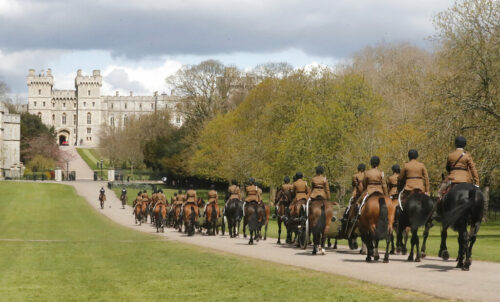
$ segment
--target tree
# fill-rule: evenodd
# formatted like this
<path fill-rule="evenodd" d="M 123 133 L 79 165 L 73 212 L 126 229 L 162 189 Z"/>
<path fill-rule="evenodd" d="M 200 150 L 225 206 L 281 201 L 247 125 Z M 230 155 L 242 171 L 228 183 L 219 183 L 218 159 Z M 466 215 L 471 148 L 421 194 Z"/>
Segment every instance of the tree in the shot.
<path fill-rule="evenodd" d="M 42 122 L 38 116 L 27 113 L 21 113 L 21 140 L 20 144 L 21 152 L 21 161 L 26 164 L 37 155 L 41 155 L 44 157 L 52 160 L 58 162 L 60 155 L 56 140 L 56 135 L 53 128 L 49 128 L 44 124 Z"/>

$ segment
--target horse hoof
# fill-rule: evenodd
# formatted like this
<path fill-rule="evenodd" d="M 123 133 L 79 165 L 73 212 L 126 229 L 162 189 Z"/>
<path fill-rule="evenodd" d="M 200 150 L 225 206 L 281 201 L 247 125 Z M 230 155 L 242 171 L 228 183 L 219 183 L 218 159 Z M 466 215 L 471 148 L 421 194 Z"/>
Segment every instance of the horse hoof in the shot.
<path fill-rule="evenodd" d="M 279 244 L 280 246 L 281 243 L 278 239 L 277 244 Z"/>
<path fill-rule="evenodd" d="M 426 257 L 426 253 L 422 252 L 421 254 L 421 258 L 424 259 Z"/>
<path fill-rule="evenodd" d="M 444 260 L 448 260 L 450 256 L 448 251 L 446 250 L 444 250 L 441 255 L 442 259 Z"/>
<path fill-rule="evenodd" d="M 408 262 L 413 262 L 413 256 L 410 255 L 407 259 Z"/>
<path fill-rule="evenodd" d="M 383 263 L 389 263 L 389 259 L 388 258 L 384 258 Z"/>
<path fill-rule="evenodd" d="M 365 261 L 369 263 L 373 262 L 372 261 L 371 257 L 366 257 Z"/>
<path fill-rule="evenodd" d="M 377 261 L 381 258 L 380 257 L 379 255 L 375 255 L 374 258 L 375 261 Z"/>
<path fill-rule="evenodd" d="M 394 255 L 395 253 L 393 249 L 391 252 L 390 250 L 390 255 Z"/>
<path fill-rule="evenodd" d="M 400 254 L 401 252 L 401 248 L 397 248 L 396 251 L 397 254 Z"/>
<path fill-rule="evenodd" d="M 470 268 L 465 266 L 463 268 L 462 266 L 462 271 L 469 271 Z"/>
<path fill-rule="evenodd" d="M 313 250 L 312 253 L 312 255 L 316 255 L 317 254 L 316 250 Z"/>
<path fill-rule="evenodd" d="M 415 262 L 419 262 L 422 260 L 419 258 L 417 258 L 413 261 Z"/>
<path fill-rule="evenodd" d="M 463 262 L 461 262 L 459 261 L 456 266 L 456 268 L 462 268 L 463 270 L 464 266 Z"/>

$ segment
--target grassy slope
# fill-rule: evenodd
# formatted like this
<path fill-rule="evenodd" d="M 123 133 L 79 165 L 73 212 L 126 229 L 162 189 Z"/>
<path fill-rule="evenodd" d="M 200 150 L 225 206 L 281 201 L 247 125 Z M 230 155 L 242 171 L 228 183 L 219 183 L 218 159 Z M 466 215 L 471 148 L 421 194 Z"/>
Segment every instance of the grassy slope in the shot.
<path fill-rule="evenodd" d="M 139 301 L 162 300 L 176 301 L 197 300 L 217 300 L 240 301 L 274 300 L 285 301 L 289 300 L 384 301 L 421 300 L 430 298 L 417 293 L 387 288 L 343 277 L 259 261 L 254 259 L 224 254 L 183 244 L 157 240 L 157 236 L 143 234 L 115 224 L 103 216 L 96 213 L 71 187 L 51 184 L 13 183 L 1 182 L 0 187 L 0 228 L 2 232 L 0 244 L 0 296 L 3 301 L 81 301 L 86 300 Z M 36 242 L 23 240 L 57 240 L 61 241 Z M 7 241 L 3 239 L 17 239 L 21 241 Z"/>
<path fill-rule="evenodd" d="M 500 250 L 500 220 L 482 224 L 479 233 L 479 235 L 473 250 L 473 259 L 489 261 L 500 262 L 500 254 L 496 251 Z M 441 226 L 438 223 L 431 229 L 427 245 L 427 250 L 429 255 L 437 256 L 439 250 Z M 447 243 L 448 249 L 452 257 L 456 257 L 458 250 L 458 234 L 449 228 Z M 276 219 L 271 219 L 268 228 L 268 237 L 278 238 L 278 229 Z M 132 204 L 132 197 L 137 195 L 138 189 L 128 189 L 129 203 Z M 163 189 L 169 201 L 175 190 L 172 189 Z M 209 190 L 198 190 L 198 194 L 206 200 L 206 195 Z M 121 193 L 121 188 L 113 188 L 118 197 Z M 282 239 L 286 237 L 285 229 L 282 225 Z M 340 240 L 339 244 L 347 245 L 346 240 Z M 381 242 L 379 247 L 385 249 L 385 243 Z M 263 199 L 266 201 L 269 200 L 268 193 Z M 219 196 L 224 196 L 225 192 L 219 192 Z M 410 248 L 410 238 L 406 247 Z M 422 243 L 423 237 L 420 235 L 420 243 Z M 421 229 L 418 234 L 422 235 L 423 229 Z M 219 204 L 223 205 L 222 200 Z M 152 192 L 148 191 L 149 195 Z"/>

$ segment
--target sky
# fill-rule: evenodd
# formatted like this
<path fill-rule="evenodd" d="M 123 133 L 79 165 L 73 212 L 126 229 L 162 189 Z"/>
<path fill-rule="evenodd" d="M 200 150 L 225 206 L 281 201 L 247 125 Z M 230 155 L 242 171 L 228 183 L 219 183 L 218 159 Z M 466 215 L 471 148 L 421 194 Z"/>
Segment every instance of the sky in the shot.
<path fill-rule="evenodd" d="M 74 79 L 78 68 L 85 74 L 91 74 L 93 69 L 100 69 L 103 76 L 102 94 L 109 95 L 117 91 L 124 93 L 131 91 L 138 95 L 151 95 L 154 91 L 169 92 L 165 79 L 184 65 L 196 64 L 207 59 L 216 59 L 228 65 L 234 65 L 246 71 L 258 64 L 269 62 L 288 62 L 296 68 L 318 64 L 331 66 L 346 60 L 355 52 L 382 42 L 408 42 L 423 48 L 430 49 L 429 37 L 434 34 L 433 17 L 453 4 L 452 0 L 251 0 L 143 0 L 139 1 L 119 0 L 0 0 L 0 81 L 6 82 L 14 96 L 24 99 L 27 93 L 26 76 L 31 67 L 38 72 L 51 68 L 54 75 L 54 89 L 74 89 Z"/>

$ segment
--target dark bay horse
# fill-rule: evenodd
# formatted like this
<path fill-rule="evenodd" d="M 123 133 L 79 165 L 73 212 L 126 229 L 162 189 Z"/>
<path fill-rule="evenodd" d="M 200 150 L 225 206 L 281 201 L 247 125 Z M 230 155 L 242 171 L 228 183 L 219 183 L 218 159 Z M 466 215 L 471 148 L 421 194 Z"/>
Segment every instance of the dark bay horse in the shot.
<path fill-rule="evenodd" d="M 193 236 L 195 232 L 195 228 L 197 224 L 198 216 L 198 212 L 199 210 L 197 204 L 193 203 L 187 203 L 184 208 L 183 215 L 184 224 L 187 232 L 188 236 Z"/>
<path fill-rule="evenodd" d="M 167 207 L 162 203 L 158 203 L 153 210 L 155 218 L 155 225 L 158 233 L 161 228 L 161 232 L 164 232 L 164 228 L 166 223 L 167 215 Z"/>
<path fill-rule="evenodd" d="M 101 192 L 99 195 L 98 201 L 99 199 L 101 209 L 105 208 L 104 207 L 104 203 L 106 200 L 106 196 L 104 192 Z"/>
<path fill-rule="evenodd" d="M 243 211 L 242 206 L 242 202 L 238 199 L 230 199 L 227 203 L 225 207 L 224 215 L 226 216 L 229 230 L 230 238 L 233 238 L 239 236 L 239 230 L 240 224 L 242 217 Z"/>
<path fill-rule="evenodd" d="M 304 209 L 306 204 L 307 200 L 303 198 L 303 199 L 293 201 L 289 207 L 290 213 L 290 217 L 287 223 L 288 230 L 290 230 L 291 234 L 295 234 L 294 238 L 292 239 L 292 243 L 297 241 L 297 247 L 301 246 L 300 245 L 300 240 L 296 240 L 299 234 L 299 226 L 303 226 L 306 220 L 305 213 Z"/>
<path fill-rule="evenodd" d="M 453 186 L 451 189 L 438 204 L 437 211 L 442 218 L 441 245 L 440 244 L 439 256 L 446 260 L 450 257 L 446 246 L 447 230 L 450 227 L 458 232 L 458 239 L 459 247 L 457 268 L 467 271 L 470 267 L 471 263 L 472 248 L 477 238 L 477 234 L 483 217 L 484 203 L 485 198 L 483 192 L 472 184 L 468 183 L 460 183 Z M 470 225 L 470 229 L 467 233 L 467 225 Z"/>
<path fill-rule="evenodd" d="M 362 240 L 367 248 L 367 254 L 366 261 L 371 262 L 373 256 L 376 262 L 380 258 L 378 252 L 378 246 L 379 240 L 386 239 L 386 249 L 384 259 L 385 263 L 389 262 L 389 255 L 390 235 L 392 231 L 395 210 L 390 199 L 379 192 L 375 192 L 366 198 L 364 206 L 361 209 L 358 225 L 359 232 L 361 233 Z"/>
<path fill-rule="evenodd" d="M 137 224 L 139 221 L 139 225 L 142 225 L 142 204 L 143 203 L 139 202 L 135 204 L 134 207 L 135 224 Z"/>
<path fill-rule="evenodd" d="M 407 235 L 403 244 L 402 240 L 403 234 L 408 228 L 411 232 L 411 248 L 408 260 L 418 262 L 426 256 L 426 242 L 429 234 L 429 230 L 432 225 L 432 215 L 434 207 L 434 203 L 431 197 L 428 196 L 419 190 L 414 190 L 407 195 L 402 202 L 402 206 L 403 208 L 399 215 L 397 235 L 398 246 L 401 245 L 403 254 L 406 254 L 406 243 Z M 419 249 L 419 243 L 418 228 L 425 225 L 421 252 Z M 414 248 L 416 248 L 416 256 L 414 260 Z M 404 195 L 404 192 L 399 196 Z"/>
<path fill-rule="evenodd" d="M 254 239 L 258 242 L 260 237 L 260 232 L 263 222 L 265 219 L 265 212 L 264 208 L 254 201 L 246 203 L 245 207 L 244 226 L 244 237 L 246 237 L 245 230 L 245 225 L 249 225 L 250 239 L 248 244 L 252 245 L 254 243 Z"/>
<path fill-rule="evenodd" d="M 128 200 L 126 193 L 122 193 L 120 197 L 120 200 L 122 204 L 122 209 L 125 209 L 125 206 Z"/>
<path fill-rule="evenodd" d="M 284 192 L 281 188 L 277 194 L 276 203 L 276 212 L 278 227 L 278 237 L 277 244 L 281 244 L 281 234 L 282 222 L 285 226 L 286 230 L 286 243 L 292 243 L 292 237 L 291 228 L 288 227 L 288 223 L 290 216 L 290 211 L 289 207 L 292 200 L 291 192 Z"/>
<path fill-rule="evenodd" d="M 207 235 L 216 235 L 217 232 L 218 234 L 218 229 L 217 222 L 218 224 L 218 219 L 220 216 L 220 210 L 216 202 L 212 202 L 206 206 L 205 215 L 205 225 L 207 229 Z"/>

